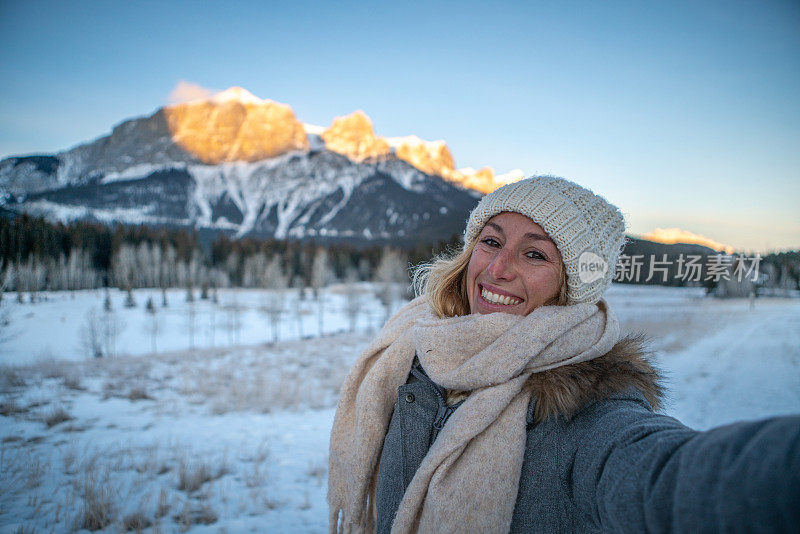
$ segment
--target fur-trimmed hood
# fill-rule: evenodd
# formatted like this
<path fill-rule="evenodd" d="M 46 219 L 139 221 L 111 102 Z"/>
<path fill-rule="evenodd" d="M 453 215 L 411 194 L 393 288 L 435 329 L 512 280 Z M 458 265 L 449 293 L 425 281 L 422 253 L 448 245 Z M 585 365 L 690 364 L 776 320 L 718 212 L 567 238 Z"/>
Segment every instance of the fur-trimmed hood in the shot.
<path fill-rule="evenodd" d="M 658 409 L 663 392 L 660 375 L 652 363 L 653 354 L 647 347 L 647 340 L 642 334 L 627 336 L 616 343 L 608 353 L 601 357 L 575 364 L 562 366 L 548 371 L 533 374 L 528 380 L 526 386 L 531 388 L 535 402 L 533 420 L 538 423 L 552 416 L 560 416 L 568 420 L 583 406 L 593 401 L 605 398 L 632 386 L 639 389 L 654 409 Z"/>

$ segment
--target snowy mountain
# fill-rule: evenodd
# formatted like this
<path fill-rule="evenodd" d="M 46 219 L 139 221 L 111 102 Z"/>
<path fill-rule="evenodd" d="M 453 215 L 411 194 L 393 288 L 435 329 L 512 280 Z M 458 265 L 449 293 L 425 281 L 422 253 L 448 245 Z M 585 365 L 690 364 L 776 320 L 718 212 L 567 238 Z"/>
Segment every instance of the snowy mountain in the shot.
<path fill-rule="evenodd" d="M 52 220 L 92 219 L 110 223 L 156 224 L 225 231 L 235 235 L 300 239 L 329 239 L 356 242 L 438 240 L 457 234 L 479 194 L 442 178 L 425 165 L 422 171 L 401 155 L 408 152 L 408 142 L 400 155 L 385 139 L 375 136 L 369 119 L 361 112 L 338 119 L 327 129 L 309 127 L 297 120 L 289 106 L 258 98 L 239 88 L 232 88 L 214 97 L 161 108 L 149 117 L 131 119 L 114 127 L 111 134 L 56 154 L 8 158 L 0 162 L 0 208 L 44 216 Z M 424 141 L 418 140 L 417 145 L 425 149 Z"/>

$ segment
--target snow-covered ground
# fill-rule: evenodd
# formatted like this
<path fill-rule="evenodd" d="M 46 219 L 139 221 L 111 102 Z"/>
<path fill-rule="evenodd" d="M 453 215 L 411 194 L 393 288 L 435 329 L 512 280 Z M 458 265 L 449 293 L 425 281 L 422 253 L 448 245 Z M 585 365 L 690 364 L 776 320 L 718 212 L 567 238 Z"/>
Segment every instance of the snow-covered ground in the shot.
<path fill-rule="evenodd" d="M 370 284 L 359 283 L 348 286 L 338 285 L 326 288 L 319 299 L 314 299 L 311 290 L 306 290 L 302 299 L 297 288 L 280 292 L 251 289 L 219 289 L 215 303 L 211 292 L 205 300 L 197 289 L 193 293 L 193 302 L 187 302 L 187 290 L 171 289 L 166 292 L 166 307 L 161 290 L 134 290 L 134 308 L 125 307 L 126 293 L 117 289 L 109 290 L 110 310 L 105 309 L 106 292 L 102 290 L 39 292 L 33 305 L 27 293 L 23 298 L 24 304 L 17 302 L 16 293 L 7 294 L 1 305 L 10 320 L 8 326 L 0 326 L 0 364 L 18 364 L 54 360 L 82 361 L 93 355 L 87 344 L 87 332 L 93 324 L 98 332 L 92 337 L 109 342 L 108 350 L 114 355 L 140 355 L 180 350 L 238 346 L 319 336 L 320 328 L 324 335 L 350 330 L 351 314 L 345 312 L 349 304 L 359 311 L 352 316 L 356 330 L 378 329 L 384 319 L 384 313 Z M 152 299 L 154 313 L 147 313 L 146 302 Z M 273 316 L 276 320 L 277 331 L 273 333 Z"/>
<path fill-rule="evenodd" d="M 187 304 L 184 291 L 169 291 L 167 308 L 161 308 L 161 291 L 135 290 L 136 308 L 123 308 L 124 293 L 112 292 L 112 314 L 103 311 L 103 292 L 49 293 L 42 302 L 18 304 L 11 294 L 1 302 L 11 319 L 0 335 L 10 334 L 0 348 L 0 532 L 71 531 L 102 527 L 104 531 L 141 530 L 159 532 L 324 532 L 327 528 L 326 490 L 328 437 L 339 387 L 350 365 L 367 344 L 384 315 L 371 286 L 358 285 L 360 310 L 350 333 L 353 302 L 344 286 L 332 287 L 323 293 L 323 337 L 319 337 L 318 302 L 309 296 L 299 301 L 297 291 L 273 295 L 257 290 L 220 291 L 218 303 L 202 300 Z M 800 299 L 760 299 L 756 301 L 707 299 L 697 289 L 615 286 L 607 294 L 626 331 L 644 331 L 651 336 L 671 392 L 663 411 L 698 429 L 738 420 L 800 412 Z M 89 358 L 86 333 L 92 314 L 101 326 L 111 315 L 117 331 L 111 357 Z M 275 344 L 268 310 L 279 300 L 287 311 L 281 315 Z M 148 296 L 153 298 L 157 317 L 144 311 Z"/>

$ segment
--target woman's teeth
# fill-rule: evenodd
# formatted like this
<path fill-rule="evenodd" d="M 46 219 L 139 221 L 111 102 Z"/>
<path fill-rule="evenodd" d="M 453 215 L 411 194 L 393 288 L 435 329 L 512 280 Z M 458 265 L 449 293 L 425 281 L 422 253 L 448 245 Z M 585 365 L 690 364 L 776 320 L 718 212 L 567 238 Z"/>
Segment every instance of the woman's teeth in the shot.
<path fill-rule="evenodd" d="M 508 305 L 514 305 L 518 304 L 522 301 L 518 298 L 507 296 L 502 296 L 491 292 L 484 288 L 481 288 L 481 296 L 487 301 L 495 304 Z"/>

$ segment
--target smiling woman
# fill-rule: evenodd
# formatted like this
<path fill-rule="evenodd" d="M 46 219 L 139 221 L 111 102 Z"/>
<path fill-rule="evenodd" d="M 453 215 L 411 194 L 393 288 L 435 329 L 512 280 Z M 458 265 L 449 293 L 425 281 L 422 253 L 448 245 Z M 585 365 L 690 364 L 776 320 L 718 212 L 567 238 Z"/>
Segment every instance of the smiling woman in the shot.
<path fill-rule="evenodd" d="M 328 497 L 331 532 L 563 532 L 720 531 L 757 529 L 792 530 L 800 521 L 800 476 L 800 417 L 783 417 L 697 432 L 657 412 L 662 388 L 639 338 L 621 338 L 615 313 L 601 297 L 610 284 L 624 239 L 624 221 L 618 209 L 603 198 L 571 182 L 556 177 L 536 177 L 505 186 L 483 198 L 469 216 L 462 250 L 418 267 L 413 278 L 419 297 L 400 310 L 359 358 L 344 383 L 331 435 Z"/>

